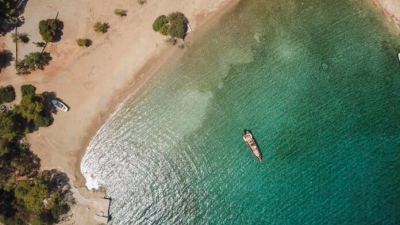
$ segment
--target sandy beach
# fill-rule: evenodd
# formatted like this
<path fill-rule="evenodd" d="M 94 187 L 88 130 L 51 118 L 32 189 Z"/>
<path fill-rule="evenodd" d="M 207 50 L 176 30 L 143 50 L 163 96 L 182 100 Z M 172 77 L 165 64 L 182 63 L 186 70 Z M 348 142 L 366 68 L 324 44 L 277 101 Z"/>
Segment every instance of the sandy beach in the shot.
<path fill-rule="evenodd" d="M 12 85 L 18 90 L 22 84 L 33 84 L 39 93 L 46 91 L 52 92 L 70 107 L 70 111 L 65 113 L 60 111 L 54 116 L 55 121 L 50 127 L 44 128 L 27 136 L 32 151 L 40 157 L 42 169 L 56 168 L 67 173 L 72 183 L 77 189 L 76 196 L 84 195 L 77 199 L 78 205 L 71 211 L 75 214 L 68 224 L 98 224 L 91 219 L 95 212 L 84 210 L 91 205 L 90 198 L 101 196 L 101 193 L 87 191 L 84 178 L 80 171 L 80 161 L 91 139 L 123 100 L 129 95 L 139 90 L 148 79 L 171 57 L 186 50 L 164 44 L 166 37 L 152 31 L 152 23 L 157 16 L 177 11 L 183 12 L 189 20 L 192 31 L 188 35 L 186 40 L 189 44 L 208 27 L 217 22 L 219 18 L 236 4 L 239 0 L 175 1 L 171 0 L 157 1 L 148 0 L 147 4 L 140 5 L 135 1 L 124 1 L 116 2 L 108 0 L 89 1 L 85 0 L 67 1 L 37 0 L 28 2 L 24 12 L 25 24 L 19 28 L 19 32 L 29 33 L 30 43 L 19 45 L 18 58 L 22 58 L 27 53 L 42 50 L 31 43 L 41 41 L 38 29 L 39 20 L 55 17 L 59 13 L 58 17 L 64 24 L 63 35 L 59 42 L 47 44 L 46 51 L 50 53 L 53 59 L 43 71 L 37 71 L 25 76 L 16 76 L 14 66 L 9 66 L 0 73 L 0 85 Z M 385 12 L 387 18 L 400 24 L 400 0 L 373 0 L 374 4 Z M 11 42 L 10 33 L 0 39 L 0 46 L 11 51 L 15 57 L 15 44 Z M 109 23 L 110 29 L 104 34 L 96 34 L 91 26 L 98 21 Z M 89 47 L 79 47 L 74 40 L 79 38 L 88 38 L 94 43 Z M 127 10 L 127 17 L 118 17 L 112 12 L 118 8 Z M 17 91 L 17 102 L 21 94 Z"/>
<path fill-rule="evenodd" d="M 30 43 L 18 45 L 18 58 L 22 58 L 27 53 L 42 50 L 31 43 L 41 41 L 38 29 L 39 20 L 58 17 L 64 23 L 63 34 L 59 42 L 48 44 L 45 51 L 49 52 L 53 58 L 49 65 L 42 71 L 36 71 L 26 76 L 16 76 L 14 66 L 9 66 L 1 72 L 0 85 L 13 85 L 18 91 L 23 84 L 33 84 L 39 93 L 46 91 L 52 92 L 70 107 L 69 113 L 59 112 L 54 116 L 55 122 L 49 127 L 40 129 L 36 132 L 27 136 L 32 151 L 40 157 L 42 169 L 56 168 L 67 173 L 72 183 L 85 197 L 78 197 L 78 205 L 71 211 L 76 215 L 69 221 L 76 224 L 90 224 L 93 212 L 88 213 L 85 209 L 91 204 L 86 198 L 102 195 L 95 192 L 88 192 L 85 186 L 85 180 L 80 171 L 80 161 L 90 140 L 109 116 L 128 95 L 138 90 L 155 71 L 173 55 L 180 54 L 181 50 L 175 46 L 168 46 L 165 42 L 166 37 L 152 30 L 152 22 L 160 15 L 178 11 L 183 12 L 188 19 L 192 30 L 186 40 L 189 46 L 191 41 L 211 24 L 217 22 L 219 17 L 238 1 L 234 0 L 202 1 L 149 1 L 142 6 L 135 1 L 116 2 L 107 0 L 92 1 L 80 0 L 72 2 L 43 0 L 28 1 L 24 13 L 25 23 L 17 31 L 29 33 Z M 98 34 L 93 31 L 93 24 L 98 21 L 105 22 L 111 26 L 105 34 Z M 11 42 L 10 33 L 0 39 L 0 44 L 11 51 L 15 57 L 15 44 Z M 88 38 L 94 43 L 88 48 L 78 46 L 75 41 L 79 38 Z M 113 12 L 116 8 L 127 10 L 127 16 L 121 17 L 115 16 Z M 17 91 L 17 103 L 21 94 Z"/>

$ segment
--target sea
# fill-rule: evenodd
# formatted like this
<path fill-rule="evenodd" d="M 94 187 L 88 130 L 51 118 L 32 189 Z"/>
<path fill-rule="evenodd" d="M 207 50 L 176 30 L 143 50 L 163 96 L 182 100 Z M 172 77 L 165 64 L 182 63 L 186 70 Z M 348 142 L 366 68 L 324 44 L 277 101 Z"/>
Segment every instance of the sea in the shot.
<path fill-rule="evenodd" d="M 82 161 L 81 169 L 88 181 L 88 188 L 104 187 L 112 199 L 110 224 L 333 224 L 400 224 L 400 64 L 397 54 L 400 50 L 400 35 L 396 33 L 395 24 L 387 21 L 383 13 L 368 0 L 242 0 L 206 31 L 191 40 L 186 48 L 179 51 L 139 90 L 134 90 L 98 132 L 91 142 Z M 263 161 L 257 162 L 241 137 L 244 129 L 251 130 L 262 153 Z"/>

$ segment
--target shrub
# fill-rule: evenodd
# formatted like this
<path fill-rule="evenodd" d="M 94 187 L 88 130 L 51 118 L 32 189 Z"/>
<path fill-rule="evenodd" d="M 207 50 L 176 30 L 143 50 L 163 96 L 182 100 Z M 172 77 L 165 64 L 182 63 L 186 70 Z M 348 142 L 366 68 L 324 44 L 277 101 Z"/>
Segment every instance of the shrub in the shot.
<path fill-rule="evenodd" d="M 141 5 L 143 5 L 147 3 L 147 0 L 137 0 L 137 2 Z"/>
<path fill-rule="evenodd" d="M 21 92 L 22 96 L 31 95 L 35 94 L 36 89 L 37 88 L 32 85 L 28 84 L 26 85 L 22 85 L 21 88 Z"/>
<path fill-rule="evenodd" d="M 15 100 L 15 91 L 13 86 L 9 85 L 5 87 L 0 87 L 0 104 L 3 103 L 7 102 L 11 102 Z"/>
<path fill-rule="evenodd" d="M 90 44 L 90 40 L 88 39 L 80 39 L 82 38 L 76 40 L 76 41 L 78 45 L 79 46 L 83 46 L 88 47 Z"/>
<path fill-rule="evenodd" d="M 61 34 L 62 26 L 62 22 L 56 19 L 46 19 L 48 20 L 43 20 L 39 22 L 39 33 L 41 34 L 42 38 L 45 42 L 52 42 L 56 41 L 60 38 Z"/>
<path fill-rule="evenodd" d="M 119 9 L 115 9 L 114 12 L 114 14 L 120 16 L 121 17 L 126 16 L 127 11 L 125 10 Z"/>
<path fill-rule="evenodd" d="M 161 29 L 168 24 L 168 21 L 166 16 L 164 15 L 162 15 L 158 17 L 153 23 L 153 30 L 156 31 L 160 31 L 160 29 Z"/>
<path fill-rule="evenodd" d="M 94 26 L 93 27 L 95 32 L 100 33 L 105 33 L 107 29 L 107 24 L 105 23 L 100 22 L 96 22 Z"/>
<path fill-rule="evenodd" d="M 17 62 L 15 66 L 16 66 L 17 73 L 18 75 L 23 74 L 28 74 L 32 71 L 38 69 L 39 69 L 43 70 L 45 65 L 48 65 L 49 61 L 53 58 L 51 58 L 49 53 L 43 52 L 44 53 L 38 52 L 33 52 L 35 53 L 30 53 L 24 57 L 24 59 Z"/>

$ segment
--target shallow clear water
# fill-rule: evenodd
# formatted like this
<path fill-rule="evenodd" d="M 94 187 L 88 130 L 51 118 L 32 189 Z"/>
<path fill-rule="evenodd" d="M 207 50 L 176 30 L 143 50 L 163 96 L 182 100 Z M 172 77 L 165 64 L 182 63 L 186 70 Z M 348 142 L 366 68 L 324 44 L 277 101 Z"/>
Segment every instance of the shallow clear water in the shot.
<path fill-rule="evenodd" d="M 113 200 L 111 208 L 112 217 L 111 224 L 308 224 L 400 224 L 400 178 L 397 174 L 400 170 L 400 65 L 397 59 L 397 52 L 400 41 L 385 25 L 383 16 L 366 2 L 353 0 L 323 1 L 312 0 L 306 1 L 250 0 L 243 1 L 214 27 L 194 42 L 176 59 L 164 66 L 142 91 L 128 99 L 124 105 L 103 127 L 92 141 L 82 162 L 82 171 L 89 180 L 93 179 L 105 185 Z M 250 129 L 256 137 L 263 155 L 263 163 L 257 163 L 240 137 L 244 129 Z"/>

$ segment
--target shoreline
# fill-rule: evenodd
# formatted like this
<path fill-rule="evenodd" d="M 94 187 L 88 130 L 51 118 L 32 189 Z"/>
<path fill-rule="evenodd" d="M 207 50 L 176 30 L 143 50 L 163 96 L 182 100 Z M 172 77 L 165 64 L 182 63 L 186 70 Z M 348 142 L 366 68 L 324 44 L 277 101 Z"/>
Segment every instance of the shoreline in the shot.
<path fill-rule="evenodd" d="M 77 157 L 78 161 L 75 165 L 74 175 L 76 180 L 75 184 L 82 184 L 77 188 L 84 187 L 87 191 L 91 191 L 86 186 L 86 180 L 81 171 L 81 161 L 86 152 L 87 148 L 92 140 L 106 122 L 109 119 L 118 112 L 119 108 L 124 104 L 127 99 L 141 91 L 142 91 L 148 80 L 152 78 L 155 73 L 177 52 L 181 55 L 186 49 L 180 49 L 176 46 L 171 46 L 158 55 L 152 56 L 141 68 L 136 74 L 140 75 L 139 77 L 133 76 L 133 80 L 138 82 L 129 82 L 130 84 L 120 89 L 116 95 L 119 96 L 126 96 L 121 103 L 118 98 L 113 98 L 110 103 L 111 107 L 106 110 L 101 112 L 100 118 L 93 118 L 92 126 L 89 129 L 82 141 L 81 146 L 77 152 Z M 209 27 L 211 27 L 224 15 L 236 5 L 239 1 L 232 0 L 228 0 L 223 2 L 219 9 L 212 12 L 207 13 L 208 15 L 199 14 L 195 17 L 203 17 L 199 22 L 195 29 L 189 33 L 185 40 L 186 42 L 190 42 L 196 39 L 196 35 L 200 35 L 207 31 Z"/>
<path fill-rule="evenodd" d="M 383 13 L 386 18 L 387 22 L 391 23 L 395 23 L 395 27 L 394 27 L 399 34 L 400 32 L 400 1 L 392 0 L 371 0 L 371 4 Z"/>
<path fill-rule="evenodd" d="M 113 3 L 106 0 L 100 0 L 94 3 L 83 0 L 79 0 L 66 6 L 59 2 L 54 2 L 50 0 L 40 0 L 36 3 L 28 2 L 24 15 L 26 22 L 18 31 L 28 33 L 31 41 L 37 41 L 42 40 L 37 30 L 37 24 L 40 20 L 53 17 L 54 13 L 60 11 L 59 19 L 64 22 L 63 36 L 59 42 L 47 44 L 46 52 L 50 52 L 53 59 L 43 71 L 39 70 L 25 76 L 16 76 L 13 64 L 0 72 L 1 85 L 13 85 L 16 90 L 16 103 L 21 99 L 19 91 L 20 86 L 28 83 L 34 85 L 37 93 L 48 91 L 52 92 L 70 107 L 70 111 L 64 112 L 58 111 L 54 116 L 54 123 L 48 127 L 42 127 L 37 131 L 26 136 L 32 150 L 41 160 L 41 169 L 57 169 L 68 174 L 71 185 L 78 189 L 79 198 L 86 198 L 90 200 L 101 197 L 105 193 L 87 190 L 86 181 L 80 169 L 82 159 L 90 142 L 99 130 L 121 105 L 122 101 L 142 90 L 147 82 L 171 57 L 183 54 L 187 49 L 182 50 L 175 46 L 171 47 L 166 45 L 164 41 L 167 37 L 153 31 L 151 25 L 155 18 L 160 15 L 176 11 L 181 11 L 188 17 L 192 30 L 185 39 L 189 44 L 215 24 L 223 15 L 234 7 L 240 1 L 236 0 L 222 0 L 207 2 L 198 2 L 194 1 L 189 4 L 182 0 L 178 1 L 150 2 L 142 6 L 134 2 Z M 95 212 L 87 211 L 88 204 L 82 204 L 78 203 L 71 208 L 73 224 L 96 224 L 92 217 Z M 96 34 L 92 28 L 94 22 L 99 20 L 109 23 L 111 27 L 106 34 Z M 19 59 L 29 52 L 38 51 L 34 44 L 31 43 L 19 46 L 18 51 Z M 6 48 L 16 55 L 9 33 L 4 37 L 0 37 L 0 44 L 4 43 Z M 87 48 L 78 47 L 74 41 L 78 38 L 88 38 L 93 41 L 93 45 Z M 127 9 L 129 15 L 121 18 L 114 15 L 109 7 Z M 81 20 L 86 22 L 78 25 Z"/>
<path fill-rule="evenodd" d="M 129 60 L 122 62 L 118 60 L 108 62 L 106 57 L 98 59 L 98 55 L 105 54 L 112 50 L 114 56 L 119 56 L 118 51 L 124 50 L 123 46 L 114 50 L 109 42 L 116 41 L 127 32 L 122 25 L 137 25 L 136 18 L 131 21 L 126 18 L 110 18 L 116 15 L 109 16 L 112 24 L 109 32 L 103 35 L 94 34 L 90 32 L 92 22 L 101 19 L 102 12 L 94 12 L 89 16 L 82 15 L 87 12 L 82 8 L 83 13 L 77 15 L 78 19 L 85 18 L 87 22 L 76 30 L 82 36 L 87 35 L 94 40 L 94 45 L 86 49 L 79 49 L 74 42 L 75 35 L 68 34 L 68 27 L 60 43 L 50 44 L 47 49 L 55 58 L 44 71 L 37 71 L 26 76 L 7 76 L 1 81 L 1 85 L 10 84 L 18 90 L 19 86 L 29 82 L 38 88 L 37 92 L 54 91 L 68 103 L 72 105 L 72 112 L 65 113 L 59 112 L 54 116 L 55 120 L 54 124 L 47 128 L 40 128 L 37 132 L 27 135 L 28 140 L 31 144 L 31 150 L 42 159 L 42 169 L 50 169 L 55 168 L 66 172 L 70 177 L 70 183 L 77 188 L 83 196 L 90 199 L 100 197 L 99 192 L 87 190 L 85 178 L 81 172 L 81 162 L 89 144 L 93 138 L 109 118 L 113 116 L 128 97 L 136 94 L 144 89 L 147 82 L 171 57 L 182 54 L 186 49 L 165 46 L 164 37 L 145 26 L 140 29 L 147 29 L 153 33 L 148 35 L 149 40 L 139 40 L 139 44 L 147 41 L 152 42 L 144 47 L 157 44 L 150 49 L 139 49 L 139 51 L 145 51 L 147 55 L 137 63 L 130 65 L 131 61 L 136 58 L 130 55 L 136 49 L 132 47 L 131 52 L 124 53 Z M 186 39 L 189 43 L 194 41 L 211 27 L 218 22 L 220 18 L 233 8 L 240 1 L 234 0 L 220 0 L 216 7 L 209 10 L 206 2 L 201 6 L 192 6 L 193 11 L 187 14 L 191 23 L 192 30 Z M 400 5 L 394 0 L 371 0 L 372 4 L 384 13 L 389 21 L 395 20 L 398 30 L 400 30 L 400 7 L 393 9 L 393 4 Z M 137 13 L 146 14 L 155 3 L 145 9 L 140 6 L 133 9 L 128 15 Z M 96 67 L 96 60 L 102 63 L 100 67 L 107 67 L 107 71 L 103 72 L 99 69 L 86 68 L 89 66 Z M 12 65 L 1 72 L 2 79 L 5 73 L 11 74 L 13 70 Z M 86 212 L 81 211 L 78 205 L 73 214 L 78 217 Z M 60 16 L 66 26 L 69 20 L 61 12 Z M 72 85 L 78 84 L 76 88 L 62 87 L 65 83 Z M 102 1 L 104 12 L 108 10 L 108 5 Z M 168 14 L 173 6 L 161 10 Z M 93 10 L 93 5 L 86 3 L 85 7 Z M 57 133 L 65 130 L 69 132 L 63 133 L 58 137 Z M 147 17 L 152 17 L 160 11 L 156 11 Z M 40 0 L 38 5 L 43 4 L 47 0 Z M 162 5 L 172 4 L 173 1 L 168 1 Z M 83 222 L 76 224 L 92 224 L 87 221 Z M 85 0 L 80 0 L 76 4 L 85 3 Z M 81 68 L 88 73 L 80 74 Z M 32 41 L 37 41 L 37 37 L 33 35 Z M 90 89 L 82 92 L 82 88 Z M 28 8 L 35 3 L 29 3 Z M 129 44 L 128 39 L 124 39 L 124 41 Z M 120 70 L 119 67 L 127 67 Z M 103 83 L 98 79 L 104 79 Z M 28 15 L 25 20 L 29 21 Z M 184 10 L 179 10 L 186 14 Z M 69 31 L 74 31 L 70 27 Z M 397 14 L 393 12 L 397 10 Z"/>

